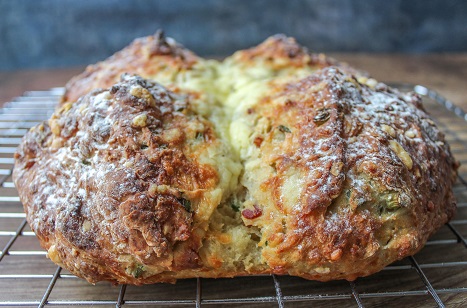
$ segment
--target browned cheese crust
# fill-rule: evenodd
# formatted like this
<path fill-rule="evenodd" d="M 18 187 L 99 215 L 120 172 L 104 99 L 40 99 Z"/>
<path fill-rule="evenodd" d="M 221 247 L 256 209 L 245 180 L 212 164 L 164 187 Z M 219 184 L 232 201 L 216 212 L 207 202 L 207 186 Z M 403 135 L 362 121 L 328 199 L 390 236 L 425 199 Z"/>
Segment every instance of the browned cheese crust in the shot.
<path fill-rule="evenodd" d="M 102 280 L 118 283 L 141 284 L 195 277 L 227 277 L 256 274 L 288 274 L 316 280 L 353 279 L 377 272 L 389 264 L 419 251 L 430 236 L 453 216 L 456 208 L 452 189 L 458 167 L 442 134 L 424 110 L 418 95 L 400 93 L 354 69 L 324 56 L 310 53 L 290 38 L 278 35 L 251 49 L 240 51 L 220 63 L 202 59 L 160 34 L 136 41 L 104 62 L 94 65 L 70 81 L 61 106 L 49 120 L 31 129 L 24 138 L 15 155 L 14 179 L 29 223 L 51 260 L 93 283 Z"/>
<path fill-rule="evenodd" d="M 292 70 L 307 68 L 315 70 L 330 66 L 339 66 L 340 69 L 355 75 L 366 75 L 366 73 L 351 67 L 344 63 L 320 53 L 315 53 L 311 52 L 306 48 L 298 44 L 295 39 L 284 35 L 278 34 L 269 38 L 259 45 L 252 48 L 236 52 L 233 57 L 238 63 L 243 63 L 247 66 L 255 63 L 258 59 L 267 63 L 266 65 L 271 67 L 274 71 L 278 72 L 282 70 Z"/>
<path fill-rule="evenodd" d="M 253 127 L 252 142 L 242 183 L 248 189 L 246 209 L 242 213 L 244 222 L 262 230 L 262 254 L 273 273 L 296 275 L 317 280 L 346 279 L 350 280 L 370 274 L 394 261 L 416 253 L 431 235 L 455 214 L 455 201 L 451 187 L 455 180 L 457 166 L 441 133 L 422 108 L 420 98 L 414 94 L 404 95 L 380 83 L 372 89 L 334 67 L 329 67 L 299 81 L 280 86 L 270 85 L 270 95 L 263 98 L 255 105 L 247 109 L 243 116 Z"/>
<path fill-rule="evenodd" d="M 157 85 L 136 77 L 125 76 L 123 80 L 106 91 L 96 91 L 73 104 L 67 104 L 54 114 L 50 120 L 32 129 L 25 137 L 15 156 L 17 162 L 14 175 L 17 189 L 22 192 L 22 197 L 29 222 L 51 259 L 67 268 L 75 274 L 94 282 L 103 279 L 124 283 L 146 283 L 137 266 L 143 264 L 156 272 L 173 271 L 200 267 L 197 253 L 207 221 L 202 213 L 217 206 L 221 200 L 221 194 L 217 190 L 219 179 L 217 167 L 199 162 L 202 155 L 224 155 L 222 145 L 216 138 L 211 124 L 193 112 L 186 97 L 178 96 Z"/>
<path fill-rule="evenodd" d="M 143 77 L 155 80 L 163 80 L 169 83 L 176 79 L 176 75 L 183 71 L 191 69 L 199 60 L 197 56 L 173 40 L 165 37 L 163 31 L 158 31 L 155 35 L 136 39 L 131 44 L 115 54 L 105 61 L 92 65 L 88 66 L 84 72 L 74 77 L 66 84 L 65 93 L 62 98 L 62 103 L 69 102 L 74 102 L 84 95 L 95 89 L 101 88 L 105 89 L 110 87 L 115 83 L 119 81 L 120 77 L 123 73 L 128 73 L 137 74 Z"/>

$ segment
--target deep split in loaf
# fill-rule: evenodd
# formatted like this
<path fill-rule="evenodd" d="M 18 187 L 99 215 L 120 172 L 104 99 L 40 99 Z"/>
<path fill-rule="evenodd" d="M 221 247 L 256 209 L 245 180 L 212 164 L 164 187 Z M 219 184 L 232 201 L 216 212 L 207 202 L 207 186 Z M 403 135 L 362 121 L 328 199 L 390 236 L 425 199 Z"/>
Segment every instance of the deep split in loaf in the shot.
<path fill-rule="evenodd" d="M 106 280 L 116 283 L 145 284 L 194 277 L 228 277 L 257 274 L 288 274 L 316 280 L 353 279 L 380 271 L 384 266 L 419 251 L 430 236 L 455 214 L 455 202 L 452 190 L 457 168 L 443 135 L 423 109 L 420 98 L 414 94 L 404 94 L 370 78 L 364 73 L 324 56 L 310 53 L 290 38 L 275 35 L 254 48 L 237 52 L 221 62 L 202 59 L 160 33 L 138 40 L 105 61 L 89 67 L 68 83 L 60 107 L 49 120 L 33 128 L 24 138 L 15 156 L 14 178 L 30 224 L 51 260 L 90 282 Z"/>

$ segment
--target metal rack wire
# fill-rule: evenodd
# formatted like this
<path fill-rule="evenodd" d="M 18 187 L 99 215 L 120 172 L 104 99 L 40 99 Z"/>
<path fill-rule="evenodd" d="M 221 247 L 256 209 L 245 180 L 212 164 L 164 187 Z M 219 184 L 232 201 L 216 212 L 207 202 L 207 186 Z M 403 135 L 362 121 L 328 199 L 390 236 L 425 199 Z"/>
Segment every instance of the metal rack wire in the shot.
<path fill-rule="evenodd" d="M 323 306 L 354 307 L 377 306 L 429 307 L 462 306 L 467 304 L 467 167 L 460 168 L 458 185 L 454 188 L 458 201 L 458 215 L 431 238 L 423 250 L 416 255 L 390 265 L 379 273 L 352 282 L 338 281 L 325 283 L 309 281 L 293 277 L 261 276 L 226 279 L 192 279 L 180 281 L 175 285 L 160 284 L 140 287 L 122 285 L 117 288 L 104 282 L 93 286 L 56 266 L 45 257 L 46 253 L 39 246 L 34 234 L 27 225 L 18 196 L 11 178 L 14 150 L 27 130 L 50 116 L 62 92 L 63 88 L 54 88 L 47 91 L 28 92 L 8 103 L 0 111 L 0 249 L 0 306 L 68 306 L 72 305 L 91 306 L 97 305 L 122 307 L 131 305 L 141 307 L 178 305 L 182 306 L 227 305 L 231 307 L 253 305 L 257 307 L 265 306 L 294 307 Z M 424 96 L 425 106 L 445 133 L 453 152 L 461 163 L 467 164 L 467 116 L 465 112 L 435 92 L 425 87 L 397 84 L 403 90 L 413 90 Z"/>

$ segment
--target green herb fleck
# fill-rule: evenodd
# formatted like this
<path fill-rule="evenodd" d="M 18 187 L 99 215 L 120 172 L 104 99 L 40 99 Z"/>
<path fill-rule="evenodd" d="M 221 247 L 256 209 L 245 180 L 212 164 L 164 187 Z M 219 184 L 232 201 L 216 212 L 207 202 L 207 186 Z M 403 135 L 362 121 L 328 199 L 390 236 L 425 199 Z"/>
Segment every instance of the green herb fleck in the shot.
<path fill-rule="evenodd" d="M 142 149 L 143 150 L 148 148 L 148 145 L 142 144 L 140 145 L 140 149 Z"/>
<path fill-rule="evenodd" d="M 268 246 L 268 241 L 265 241 L 265 246 Z"/>
<path fill-rule="evenodd" d="M 238 204 L 234 203 L 231 203 L 231 206 L 234 212 L 239 212 L 240 208 Z"/>
<path fill-rule="evenodd" d="M 382 193 L 380 201 L 378 206 L 379 214 L 381 215 L 385 213 L 397 210 L 401 207 L 399 195 L 397 192 L 391 192 L 389 193 Z"/>
<path fill-rule="evenodd" d="M 186 211 L 190 212 L 191 210 L 191 201 L 184 198 L 180 198 L 179 201 L 185 209 Z"/>
<path fill-rule="evenodd" d="M 388 210 L 392 210 L 396 209 L 400 207 L 400 203 L 399 205 L 397 194 L 389 194 L 386 198 L 386 207 Z"/>
<path fill-rule="evenodd" d="M 196 136 L 195 138 L 198 140 L 203 140 L 204 138 L 204 134 L 200 132 L 198 132 L 197 131 Z"/>
<path fill-rule="evenodd" d="M 291 133 L 291 130 L 287 127 L 283 125 L 279 125 L 278 128 L 281 132 L 287 133 Z"/>
<path fill-rule="evenodd" d="M 82 162 L 82 164 L 87 165 L 91 165 L 91 162 L 88 161 L 83 159 Z"/>
<path fill-rule="evenodd" d="M 133 273 L 132 273 L 135 278 L 137 278 L 141 277 L 144 272 L 144 267 L 143 265 L 139 265 L 134 269 Z"/>
<path fill-rule="evenodd" d="M 167 149 L 168 147 L 168 145 L 166 144 L 163 144 L 159 145 L 159 148 L 162 149 Z"/>

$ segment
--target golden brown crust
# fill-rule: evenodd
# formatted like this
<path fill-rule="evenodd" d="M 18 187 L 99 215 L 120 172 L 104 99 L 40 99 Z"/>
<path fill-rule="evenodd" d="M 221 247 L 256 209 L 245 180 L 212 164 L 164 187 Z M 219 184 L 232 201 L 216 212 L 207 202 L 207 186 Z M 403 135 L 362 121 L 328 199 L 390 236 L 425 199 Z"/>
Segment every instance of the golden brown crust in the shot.
<path fill-rule="evenodd" d="M 455 201 L 451 187 L 455 179 L 457 164 L 453 159 L 441 133 L 421 107 L 421 99 L 415 95 L 404 95 L 379 83 L 374 90 L 335 67 L 328 67 L 307 78 L 279 87 L 271 86 L 272 95 L 264 98 L 256 105 L 249 108 L 244 115 L 249 123 L 258 123 L 253 129 L 251 148 L 257 147 L 261 166 L 246 170 L 243 182 L 248 189 L 251 207 L 244 210 L 250 212 L 243 216 L 245 223 L 262 229 L 262 253 L 273 273 L 297 275 L 316 280 L 351 279 L 368 275 L 394 261 L 417 252 L 430 235 L 450 219 L 455 211 Z M 268 130 L 264 131 L 263 119 L 267 119 Z M 251 217 L 252 210 L 259 214 Z M 262 178 L 258 184 L 256 178 Z"/>
<path fill-rule="evenodd" d="M 317 67 L 318 69 L 335 64 L 337 61 L 321 54 L 312 54 L 307 51 L 307 49 L 297 44 L 294 38 L 279 34 L 271 37 L 259 45 L 249 49 L 238 52 L 237 59 L 242 62 L 256 61 L 254 59 L 261 58 L 271 63 L 277 71 L 282 68 L 299 67 L 306 65 Z M 283 60 L 287 58 L 287 62 Z"/>
<path fill-rule="evenodd" d="M 286 36 L 282 34 L 277 34 L 267 39 L 262 43 L 252 48 L 236 52 L 233 57 L 239 64 L 249 66 L 254 63 L 261 62 L 261 64 L 269 67 L 274 71 L 278 72 L 282 70 L 294 70 L 306 68 L 313 70 L 317 70 L 331 66 L 339 66 L 340 69 L 348 73 L 358 76 L 367 76 L 367 73 L 348 66 L 346 63 L 340 62 L 324 54 L 311 52 L 306 48 L 298 44 L 294 38 Z"/>
<path fill-rule="evenodd" d="M 157 36 L 138 40 L 119 53 L 70 81 L 62 106 L 48 121 L 34 128 L 26 135 L 15 156 L 16 162 L 13 176 L 26 212 L 28 221 L 52 260 L 91 282 L 106 280 L 116 283 L 144 284 L 194 277 L 228 277 L 256 274 L 288 274 L 316 280 L 353 279 L 379 271 L 388 264 L 419 251 L 429 237 L 455 214 L 455 201 L 452 189 L 458 167 L 442 134 L 423 109 L 420 98 L 414 94 L 404 94 L 367 78 L 360 72 L 321 55 L 311 54 L 290 38 L 275 36 L 254 48 L 238 52 L 224 62 L 211 67 L 188 51 Z M 158 80 L 185 69 L 189 70 L 198 64 L 196 74 L 171 79 L 168 88 L 136 76 L 124 75 L 118 84 L 115 80 L 120 73 L 128 71 Z M 83 94 L 95 88 L 109 88 L 95 90 L 78 99 Z M 191 76 L 198 82 L 189 84 Z M 213 69 L 213 75 L 202 75 Z"/>
<path fill-rule="evenodd" d="M 183 70 L 189 70 L 192 66 L 198 62 L 198 57 L 194 54 L 170 38 L 166 38 L 160 29 L 157 33 L 151 36 L 135 39 L 131 44 L 104 61 L 88 66 L 84 72 L 71 79 L 65 86 L 65 92 L 62 98 L 62 103 L 76 101 L 80 97 L 88 93 L 92 90 L 100 88 L 105 89 L 110 87 L 115 83 L 119 81 L 121 74 L 126 73 L 137 74 L 145 78 L 149 78 L 155 80 L 163 79 L 172 80 L 176 74 Z"/>
<path fill-rule="evenodd" d="M 192 233 L 201 224 L 205 223 L 197 214 L 199 208 L 211 208 L 217 206 L 218 200 L 213 201 L 210 195 L 216 188 L 219 180 L 215 166 L 199 163 L 199 157 L 206 151 L 221 151 L 210 123 L 193 113 L 186 97 L 176 95 L 157 85 L 136 77 L 124 76 L 122 82 L 115 85 L 108 91 L 98 90 L 72 104 L 65 105 L 46 122 L 32 129 L 26 136 L 16 155 L 15 179 L 18 190 L 23 192 L 22 198 L 29 222 L 46 249 L 58 254 L 57 260 L 78 275 L 92 281 L 104 279 L 120 282 L 139 282 L 126 272 L 137 269 L 125 267 L 130 263 L 138 263 L 157 271 L 199 267 L 197 252 L 201 243 Z M 189 257 L 176 253 L 182 245 L 195 252 Z M 128 262 L 121 261 L 122 256 L 129 258 Z M 76 262 L 84 259 L 86 264 Z"/>

